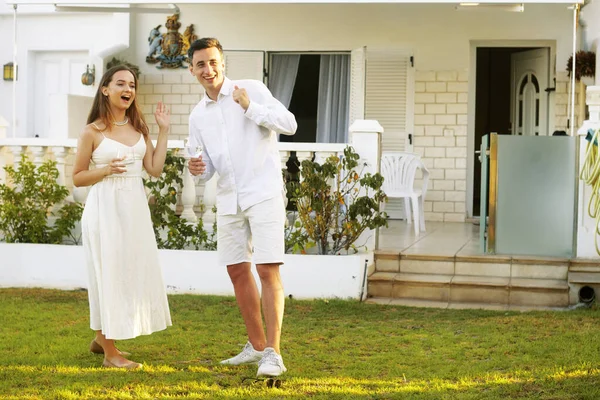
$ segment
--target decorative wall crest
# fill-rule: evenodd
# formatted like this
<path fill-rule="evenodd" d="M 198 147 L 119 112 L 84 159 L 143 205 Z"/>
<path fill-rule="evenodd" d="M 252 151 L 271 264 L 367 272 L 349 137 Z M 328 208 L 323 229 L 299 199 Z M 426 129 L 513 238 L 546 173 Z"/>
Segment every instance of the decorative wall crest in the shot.
<path fill-rule="evenodd" d="M 161 34 L 160 30 L 161 24 L 151 30 L 148 38 L 149 50 L 146 58 L 146 62 L 152 64 L 159 63 L 156 67 L 160 69 L 165 68 L 183 68 L 188 67 L 183 63 L 187 61 L 187 51 L 191 43 L 198 38 L 194 33 L 193 23 L 185 29 L 183 36 L 179 31 L 181 24 L 178 20 L 180 15 L 177 13 L 168 17 L 165 26 L 168 32 Z"/>

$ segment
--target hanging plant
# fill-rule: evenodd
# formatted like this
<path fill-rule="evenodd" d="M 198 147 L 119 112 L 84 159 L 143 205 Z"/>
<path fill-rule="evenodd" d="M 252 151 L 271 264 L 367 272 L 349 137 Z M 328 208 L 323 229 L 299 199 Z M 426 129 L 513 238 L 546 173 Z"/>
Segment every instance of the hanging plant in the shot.
<path fill-rule="evenodd" d="M 576 53 L 575 77 L 577 81 L 584 77 L 595 77 L 596 57 L 595 52 L 589 51 L 585 51 L 581 50 Z M 567 71 L 570 77 L 573 61 L 572 55 L 568 60 L 567 65 Z"/>
<path fill-rule="evenodd" d="M 141 74 L 140 68 L 136 65 L 127 61 L 114 57 L 106 64 L 106 69 L 109 69 L 115 66 L 119 65 L 124 64 L 133 70 L 136 73 L 138 80 Z"/>

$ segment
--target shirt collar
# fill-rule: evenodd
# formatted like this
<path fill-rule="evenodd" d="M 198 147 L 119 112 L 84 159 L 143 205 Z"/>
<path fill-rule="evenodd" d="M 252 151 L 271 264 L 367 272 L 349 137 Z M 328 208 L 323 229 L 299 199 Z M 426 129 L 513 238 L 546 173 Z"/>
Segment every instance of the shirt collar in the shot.
<path fill-rule="evenodd" d="M 233 84 L 232 82 L 229 78 L 225 77 L 220 91 L 217 100 L 222 96 L 226 96 L 230 95 L 233 91 Z M 202 99 L 205 105 L 213 100 L 209 98 L 209 96 L 205 93 L 204 97 Z"/>

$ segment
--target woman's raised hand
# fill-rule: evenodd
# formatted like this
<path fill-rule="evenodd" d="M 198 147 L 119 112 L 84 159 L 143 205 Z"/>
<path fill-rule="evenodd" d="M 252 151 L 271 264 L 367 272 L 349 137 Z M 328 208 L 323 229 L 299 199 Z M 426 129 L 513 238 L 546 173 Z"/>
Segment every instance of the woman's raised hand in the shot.
<path fill-rule="evenodd" d="M 155 119 L 159 127 L 159 134 L 168 134 L 170 126 L 170 110 L 162 102 L 158 102 L 156 109 L 154 113 Z"/>

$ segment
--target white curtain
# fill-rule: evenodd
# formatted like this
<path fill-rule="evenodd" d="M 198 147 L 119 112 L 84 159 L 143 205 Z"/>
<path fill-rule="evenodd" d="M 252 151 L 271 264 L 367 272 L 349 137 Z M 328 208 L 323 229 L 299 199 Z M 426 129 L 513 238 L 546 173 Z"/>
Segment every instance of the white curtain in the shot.
<path fill-rule="evenodd" d="M 270 71 L 268 83 L 273 96 L 283 104 L 287 109 L 289 107 L 295 84 L 300 58 L 300 54 L 274 54 L 272 57 L 272 64 Z"/>
<path fill-rule="evenodd" d="M 348 143 L 348 137 L 350 82 L 350 55 L 343 54 L 341 55 L 321 55 L 318 98 L 317 123 L 317 130 L 316 143 Z"/>

